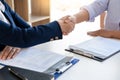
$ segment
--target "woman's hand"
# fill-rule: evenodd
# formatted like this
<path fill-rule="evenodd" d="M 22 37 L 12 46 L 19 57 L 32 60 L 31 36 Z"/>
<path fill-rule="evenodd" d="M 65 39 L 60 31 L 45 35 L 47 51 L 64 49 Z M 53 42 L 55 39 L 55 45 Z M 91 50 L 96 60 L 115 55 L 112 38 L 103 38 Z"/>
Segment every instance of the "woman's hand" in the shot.
<path fill-rule="evenodd" d="M 94 31 L 92 31 L 87 33 L 88 35 L 95 36 L 100 36 L 108 38 L 112 38 L 113 32 L 111 31 L 106 30 L 102 29 Z"/>
<path fill-rule="evenodd" d="M 15 47 L 7 46 L 2 50 L 4 51 L 1 51 L 0 56 L 1 61 L 2 60 L 6 60 L 14 58 L 20 51 L 22 49 L 20 48 Z"/>

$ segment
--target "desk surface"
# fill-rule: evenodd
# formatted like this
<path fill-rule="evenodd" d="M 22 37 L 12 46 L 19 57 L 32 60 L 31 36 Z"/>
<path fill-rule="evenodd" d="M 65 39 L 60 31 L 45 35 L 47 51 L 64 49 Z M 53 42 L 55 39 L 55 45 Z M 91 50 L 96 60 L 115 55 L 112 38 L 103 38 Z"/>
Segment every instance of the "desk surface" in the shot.
<path fill-rule="evenodd" d="M 49 42 L 35 46 L 37 48 L 39 48 L 45 50 L 52 51 L 58 53 L 67 55 L 71 55 L 79 59 L 80 59 L 80 61 L 68 70 L 57 79 L 58 80 L 120 80 L 120 53 L 116 54 L 113 56 L 109 58 L 103 62 L 99 62 L 92 59 L 87 58 L 79 55 L 67 52 L 64 50 L 66 47 L 67 49 L 70 44 L 76 44 L 76 43 L 84 41 L 91 38 L 90 36 L 86 35 L 87 30 L 88 31 L 95 30 L 94 25 L 91 24 L 90 23 L 91 27 L 86 26 L 90 24 L 85 24 L 83 23 L 84 24 L 80 24 L 76 25 L 76 27 L 74 31 L 67 36 L 63 37 L 65 38 L 61 40 L 57 40 L 55 41 Z"/>
<path fill-rule="evenodd" d="M 42 44 L 37 46 L 37 48 L 42 48 L 40 49 L 48 50 L 62 54 L 69 55 L 71 55 L 79 59 L 80 59 L 79 63 L 78 63 L 74 66 L 72 67 L 59 77 L 57 80 L 120 80 L 120 53 L 117 54 L 109 58 L 103 62 L 99 62 L 82 56 L 75 54 L 67 52 L 63 49 L 67 48 L 70 44 L 73 44 L 84 41 L 85 40 L 90 39 L 91 37 L 87 35 L 86 34 L 87 31 L 91 31 L 93 29 L 87 28 L 83 28 L 85 29 L 79 28 L 82 26 L 78 25 L 80 26 L 77 25 L 74 31 L 67 36 L 66 37 L 65 36 L 63 40 L 59 40 L 46 43 Z"/>

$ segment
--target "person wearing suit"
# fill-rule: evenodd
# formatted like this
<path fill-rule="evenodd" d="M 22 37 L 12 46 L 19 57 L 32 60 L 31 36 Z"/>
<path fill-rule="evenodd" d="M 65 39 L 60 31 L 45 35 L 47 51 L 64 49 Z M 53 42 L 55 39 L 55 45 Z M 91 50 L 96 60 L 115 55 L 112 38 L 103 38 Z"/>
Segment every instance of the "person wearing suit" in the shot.
<path fill-rule="evenodd" d="M 60 19 L 56 21 L 51 22 L 47 24 L 35 26 L 33 27 L 26 23 L 27 22 L 23 20 L 17 13 L 12 10 L 4 0 L 0 0 L 0 50 L 3 50 L 1 54 L 0 55 L 0 59 L 9 59 L 15 56 L 20 50 L 20 48 L 25 48 L 29 47 L 43 43 L 53 40 L 55 40 L 62 39 L 62 35 L 66 35 L 71 32 L 74 28 L 74 26 L 73 22 L 69 21 L 68 22 L 64 22 L 64 21 L 67 17 L 67 16 Z"/>

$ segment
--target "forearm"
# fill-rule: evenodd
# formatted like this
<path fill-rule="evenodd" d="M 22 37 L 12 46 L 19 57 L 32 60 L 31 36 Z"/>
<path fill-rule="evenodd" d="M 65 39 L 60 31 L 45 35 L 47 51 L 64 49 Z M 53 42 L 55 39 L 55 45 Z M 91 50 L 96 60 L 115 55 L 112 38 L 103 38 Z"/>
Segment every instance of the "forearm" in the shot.
<path fill-rule="evenodd" d="M 111 31 L 112 34 L 111 35 L 112 38 L 115 38 L 120 39 L 120 31 Z"/>
<path fill-rule="evenodd" d="M 56 39 L 57 36 L 57 39 L 62 39 L 62 33 L 59 25 L 56 21 L 49 23 L 45 25 L 39 25 L 35 27 L 32 27 L 24 29 L 17 27 L 19 26 L 14 25 L 12 26 L 4 22 L 0 21 L 0 25 L 2 25 L 2 27 L 0 27 L 0 43 L 6 45 L 17 47 L 26 48 L 24 47 L 29 47 L 39 44 L 50 41 L 52 39 Z M 9 37 L 7 36 L 8 34 L 9 36 Z"/>
<path fill-rule="evenodd" d="M 89 19 L 89 14 L 87 10 L 82 8 L 79 12 L 73 15 L 74 22 L 76 23 L 76 24 L 84 21 L 88 21 Z"/>

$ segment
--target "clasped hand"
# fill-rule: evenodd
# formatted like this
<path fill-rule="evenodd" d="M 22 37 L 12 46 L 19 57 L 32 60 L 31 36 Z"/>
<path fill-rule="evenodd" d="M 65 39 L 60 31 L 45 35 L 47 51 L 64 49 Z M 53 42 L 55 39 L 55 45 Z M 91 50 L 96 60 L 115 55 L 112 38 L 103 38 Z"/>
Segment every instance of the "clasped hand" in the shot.
<path fill-rule="evenodd" d="M 69 16 L 62 17 L 62 18 L 58 20 L 58 22 L 61 28 L 63 35 L 67 35 L 74 30 L 75 24 L 74 20 L 70 18 L 72 17 L 68 15 Z"/>

